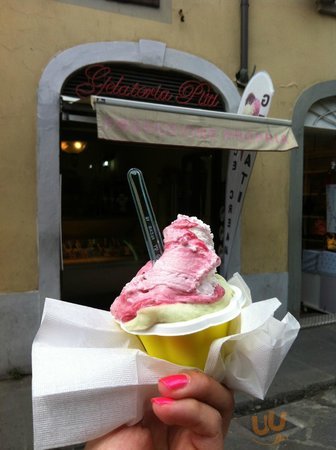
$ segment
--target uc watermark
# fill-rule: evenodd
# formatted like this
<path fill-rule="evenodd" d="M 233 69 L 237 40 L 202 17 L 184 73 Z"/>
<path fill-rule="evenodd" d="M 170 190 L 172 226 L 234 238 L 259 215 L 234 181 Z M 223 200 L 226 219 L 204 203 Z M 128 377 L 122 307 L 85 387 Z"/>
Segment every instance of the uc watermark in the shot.
<path fill-rule="evenodd" d="M 257 443 L 261 445 L 268 446 L 278 444 L 283 441 L 289 437 L 281 433 L 285 430 L 287 422 L 287 413 L 281 410 L 280 416 L 277 416 L 274 411 L 271 410 L 264 414 L 262 418 L 260 416 L 254 415 L 251 418 L 251 425 L 252 431 L 256 437 L 254 440 Z M 260 439 L 270 436 L 275 436 L 271 441 L 269 440 L 265 441 Z"/>

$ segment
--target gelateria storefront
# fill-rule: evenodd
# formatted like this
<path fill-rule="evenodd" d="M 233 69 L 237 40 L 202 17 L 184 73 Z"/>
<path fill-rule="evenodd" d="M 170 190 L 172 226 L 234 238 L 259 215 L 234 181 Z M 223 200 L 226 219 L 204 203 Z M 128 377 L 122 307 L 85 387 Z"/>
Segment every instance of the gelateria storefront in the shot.
<path fill-rule="evenodd" d="M 47 296 L 105 309 L 111 305 L 111 299 L 148 259 L 141 231 L 127 183 L 126 174 L 130 168 L 137 167 L 143 172 L 160 228 L 164 227 L 180 213 L 197 216 L 212 226 L 217 252 L 226 260 L 225 275 L 239 270 L 239 240 L 234 237 L 239 224 L 239 211 L 255 151 L 287 151 L 297 146 L 290 124 L 286 121 L 237 114 L 241 98 L 234 84 L 221 70 L 207 61 L 190 54 L 168 48 L 163 43 L 142 40 L 137 42 L 120 42 L 85 44 L 58 54 L 47 66 L 40 81 L 38 103 L 38 196 L 40 295 L 41 301 Z M 266 107 L 270 99 L 269 94 L 263 94 L 258 106 Z M 244 151 L 240 170 L 236 157 Z M 229 183 L 227 179 L 230 170 L 237 173 Z M 245 102 L 250 108 L 252 103 L 250 97 Z"/>

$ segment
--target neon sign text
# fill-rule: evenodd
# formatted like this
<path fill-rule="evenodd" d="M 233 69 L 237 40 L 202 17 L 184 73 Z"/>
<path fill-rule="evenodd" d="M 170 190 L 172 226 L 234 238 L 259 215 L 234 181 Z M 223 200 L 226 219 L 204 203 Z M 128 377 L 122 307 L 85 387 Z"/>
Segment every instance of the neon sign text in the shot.
<path fill-rule="evenodd" d="M 206 82 L 195 80 L 187 80 L 180 85 L 177 93 L 159 84 L 155 86 L 147 86 L 138 82 L 126 82 L 125 75 L 119 75 L 115 77 L 111 68 L 100 64 L 86 67 L 85 74 L 85 81 L 77 85 L 76 90 L 76 95 L 80 98 L 84 98 L 93 95 L 107 95 L 122 98 L 130 98 L 140 100 L 146 100 L 163 103 L 175 103 L 186 106 L 191 103 L 196 104 L 200 107 L 216 107 L 219 103 L 219 95 L 214 92 L 210 85 Z"/>

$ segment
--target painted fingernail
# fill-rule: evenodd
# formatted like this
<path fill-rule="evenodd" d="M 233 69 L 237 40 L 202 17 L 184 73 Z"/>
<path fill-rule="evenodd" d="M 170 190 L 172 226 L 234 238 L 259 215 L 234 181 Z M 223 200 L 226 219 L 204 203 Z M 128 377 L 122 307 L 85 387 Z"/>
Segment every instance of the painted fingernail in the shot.
<path fill-rule="evenodd" d="M 174 400 L 168 397 L 155 397 L 150 399 L 152 403 L 160 406 L 165 405 L 171 404 L 175 401 Z"/>
<path fill-rule="evenodd" d="M 177 375 L 168 376 L 160 379 L 159 382 L 160 382 L 169 389 L 174 390 L 176 390 L 184 387 L 189 383 L 190 379 L 186 374 L 175 374 Z"/>

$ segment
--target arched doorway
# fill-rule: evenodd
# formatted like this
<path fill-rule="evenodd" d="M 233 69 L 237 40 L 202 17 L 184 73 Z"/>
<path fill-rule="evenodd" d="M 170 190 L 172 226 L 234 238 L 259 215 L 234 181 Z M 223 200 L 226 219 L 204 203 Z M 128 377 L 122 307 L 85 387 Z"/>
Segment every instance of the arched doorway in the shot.
<path fill-rule="evenodd" d="M 208 81 L 222 96 L 227 112 L 236 112 L 240 97 L 234 85 L 228 77 L 214 65 L 193 55 L 167 48 L 165 43 L 142 40 L 137 43 L 131 42 L 119 42 L 86 44 L 69 49 L 58 55 L 48 64 L 41 78 L 38 96 L 38 215 L 39 269 L 39 292 L 42 305 L 46 296 L 60 298 L 61 294 L 60 286 L 61 250 L 61 226 L 62 222 L 61 201 L 60 162 L 59 158 L 60 138 L 60 98 L 61 90 L 65 80 L 73 73 L 82 67 L 104 61 L 129 63 L 162 69 L 179 70 Z"/>
<path fill-rule="evenodd" d="M 328 323 L 335 320 L 335 313 L 334 306 L 328 304 L 330 297 L 328 293 L 331 288 L 332 277 L 326 280 L 323 273 L 321 278 L 317 268 L 318 259 L 324 249 L 324 239 L 323 220 L 325 223 L 325 181 L 330 161 L 336 150 L 330 152 L 329 143 L 335 139 L 336 128 L 330 119 L 331 105 L 335 103 L 336 81 L 328 81 L 313 86 L 305 91 L 298 100 L 295 106 L 293 117 L 293 129 L 299 145 L 299 149 L 291 155 L 290 193 L 289 216 L 289 294 L 289 310 L 298 317 L 302 316 L 301 320 L 303 325 L 311 326 L 315 324 Z M 314 315 L 303 319 L 304 309 L 311 309 Z M 315 213 L 312 207 L 312 193 L 316 204 Z M 324 294 L 325 301 L 319 301 Z M 312 181 L 317 188 L 312 189 Z M 311 170 L 312 160 L 314 168 Z"/>

